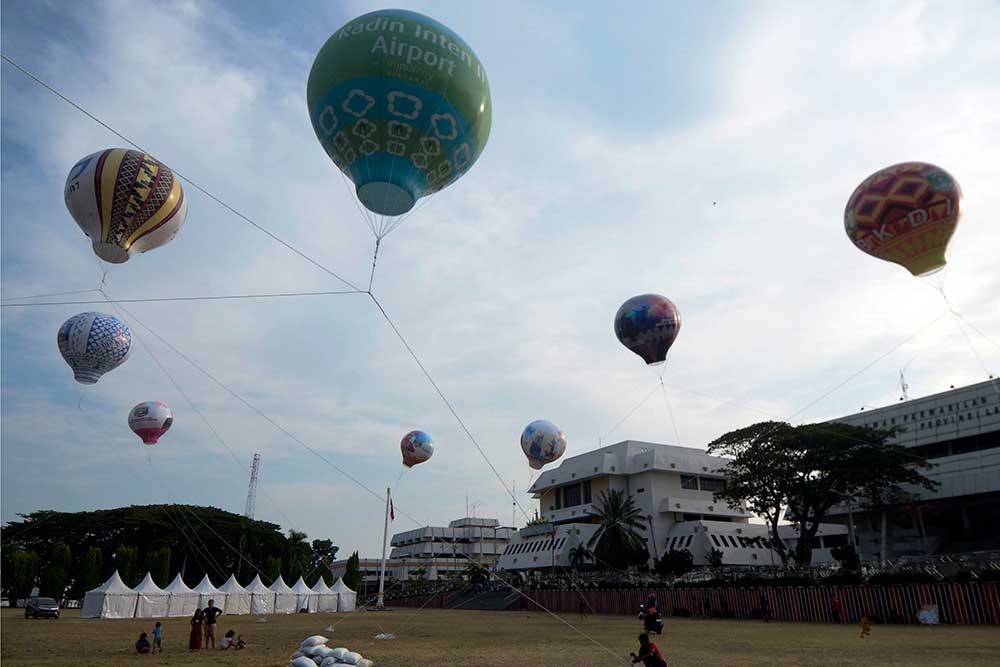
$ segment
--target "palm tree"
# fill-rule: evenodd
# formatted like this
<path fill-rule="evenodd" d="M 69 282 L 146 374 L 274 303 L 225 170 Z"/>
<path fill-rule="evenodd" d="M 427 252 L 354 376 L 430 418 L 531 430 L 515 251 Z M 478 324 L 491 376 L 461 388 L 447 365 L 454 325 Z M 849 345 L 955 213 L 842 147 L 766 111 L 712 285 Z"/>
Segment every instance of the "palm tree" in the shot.
<path fill-rule="evenodd" d="M 620 490 L 611 490 L 601 494 L 592 513 L 600 526 L 586 545 L 593 549 L 596 559 L 618 569 L 624 569 L 630 565 L 646 562 L 649 557 L 645 537 L 639 533 L 646 531 L 640 511 L 635 505 L 633 499 Z"/>
<path fill-rule="evenodd" d="M 577 569 L 581 567 L 589 560 L 593 560 L 593 554 L 585 545 L 581 544 L 569 550 L 569 556 L 571 567 Z"/>

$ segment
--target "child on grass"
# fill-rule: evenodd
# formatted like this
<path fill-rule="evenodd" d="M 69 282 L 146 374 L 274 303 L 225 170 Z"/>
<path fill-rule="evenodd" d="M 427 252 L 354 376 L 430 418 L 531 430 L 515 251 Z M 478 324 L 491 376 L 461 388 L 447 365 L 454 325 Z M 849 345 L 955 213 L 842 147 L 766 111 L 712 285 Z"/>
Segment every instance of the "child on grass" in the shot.
<path fill-rule="evenodd" d="M 150 643 L 147 638 L 147 633 L 144 632 L 140 634 L 139 639 L 135 643 L 136 652 L 139 654 L 149 654 L 151 649 L 150 647 Z"/>
<path fill-rule="evenodd" d="M 645 667 L 667 667 L 667 663 L 660 652 L 656 644 L 650 642 L 648 634 L 644 633 L 639 635 L 640 649 L 639 654 L 629 653 L 633 664 L 642 662 Z"/>
<path fill-rule="evenodd" d="M 861 631 L 860 638 L 863 639 L 871 635 L 871 624 L 867 616 L 862 616 L 860 621 L 861 627 Z"/>
<path fill-rule="evenodd" d="M 155 652 L 158 648 L 160 653 L 162 653 L 162 627 L 161 622 L 157 621 L 152 632 L 152 647 L 151 652 Z"/>

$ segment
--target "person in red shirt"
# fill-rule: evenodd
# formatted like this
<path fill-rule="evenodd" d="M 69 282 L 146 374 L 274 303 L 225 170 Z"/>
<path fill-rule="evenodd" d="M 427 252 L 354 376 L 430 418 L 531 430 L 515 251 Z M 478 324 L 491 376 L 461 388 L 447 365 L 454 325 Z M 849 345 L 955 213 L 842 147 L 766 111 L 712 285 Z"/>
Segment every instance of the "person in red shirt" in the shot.
<path fill-rule="evenodd" d="M 639 635 L 640 648 L 638 656 L 634 653 L 630 653 L 633 665 L 641 661 L 645 667 L 667 667 L 667 663 L 660 652 L 656 644 L 650 642 L 649 636 L 645 633 Z"/>
<path fill-rule="evenodd" d="M 832 619 L 835 624 L 840 622 L 843 609 L 842 603 L 838 595 L 834 594 L 830 602 L 830 610 Z"/>

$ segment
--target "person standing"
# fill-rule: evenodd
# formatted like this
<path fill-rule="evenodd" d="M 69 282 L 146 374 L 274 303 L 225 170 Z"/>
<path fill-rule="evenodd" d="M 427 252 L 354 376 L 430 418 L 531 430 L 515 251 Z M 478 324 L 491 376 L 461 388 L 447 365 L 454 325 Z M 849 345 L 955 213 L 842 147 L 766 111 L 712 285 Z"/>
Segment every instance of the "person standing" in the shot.
<path fill-rule="evenodd" d="M 161 622 L 157 621 L 152 632 L 152 652 L 155 652 L 158 648 L 160 653 L 162 653 L 162 626 Z"/>
<path fill-rule="evenodd" d="M 196 609 L 190 622 L 192 627 L 189 638 L 189 650 L 193 651 L 202 649 L 202 645 L 204 618 L 203 613 L 201 609 Z"/>
<path fill-rule="evenodd" d="M 205 644 L 206 648 L 215 648 L 215 629 L 217 617 L 223 614 L 222 610 L 214 606 L 214 600 L 210 599 L 207 606 L 204 610 L 205 624 Z"/>
<path fill-rule="evenodd" d="M 830 602 L 830 610 L 832 621 L 835 623 L 840 623 L 843 609 L 842 603 L 838 595 L 835 592 Z"/>

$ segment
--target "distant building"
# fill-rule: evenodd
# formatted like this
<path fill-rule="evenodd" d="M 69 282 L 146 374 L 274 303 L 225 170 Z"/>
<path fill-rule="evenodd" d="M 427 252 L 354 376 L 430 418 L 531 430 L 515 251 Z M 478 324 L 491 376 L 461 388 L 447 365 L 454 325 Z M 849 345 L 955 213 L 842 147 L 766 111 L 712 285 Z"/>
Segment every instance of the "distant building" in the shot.
<path fill-rule="evenodd" d="M 487 569 L 495 567 L 498 557 L 506 548 L 517 529 L 510 527 L 502 527 L 497 519 L 467 517 L 449 522 L 448 527 L 426 527 L 394 534 L 391 539 L 391 547 L 386 566 L 386 580 L 391 583 L 419 579 L 434 581 L 447 579 L 465 570 L 471 561 Z M 359 565 L 368 590 L 377 590 L 382 560 L 375 558 L 360 559 Z M 334 578 L 342 576 L 346 569 L 346 560 L 334 561 L 332 570 Z"/>
<path fill-rule="evenodd" d="M 1000 383 L 990 380 L 917 399 L 904 401 L 882 408 L 867 410 L 833 420 L 841 423 L 882 428 L 897 427 L 904 429 L 895 441 L 925 456 L 936 467 L 923 471 L 926 476 L 940 483 L 938 490 L 913 489 L 916 501 L 883 509 L 867 510 L 857 501 L 834 507 L 827 519 L 846 526 L 853 517 L 862 559 L 878 561 L 894 560 L 902 556 L 920 556 L 1000 550 L 1000 388 Z"/>
<path fill-rule="evenodd" d="M 540 516 L 546 523 L 521 529 L 500 557 L 498 569 L 523 570 L 572 566 L 570 553 L 576 546 L 588 544 L 598 528 L 593 512 L 601 494 L 613 489 L 620 490 L 632 499 L 645 521 L 647 548 L 651 559 L 658 559 L 670 549 L 691 551 L 695 564 L 707 564 L 710 550 L 719 549 L 725 565 L 761 565 L 780 564 L 780 560 L 772 550 L 767 526 L 750 523 L 751 514 L 742 508 L 732 508 L 727 503 L 714 501 L 714 492 L 725 490 L 726 480 L 720 471 L 727 461 L 692 448 L 636 441 L 625 441 L 563 460 L 557 468 L 542 471 L 530 491 L 540 503 Z M 827 539 L 831 547 L 841 540 L 846 541 L 846 527 L 824 526 L 814 553 L 814 563 L 830 562 L 829 549 L 822 546 Z"/>

